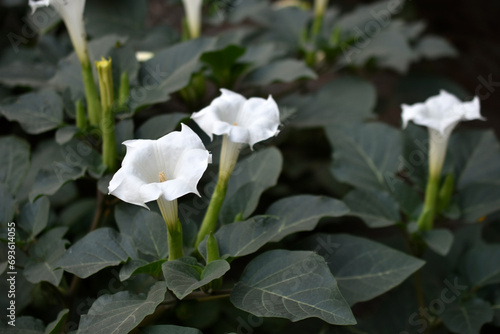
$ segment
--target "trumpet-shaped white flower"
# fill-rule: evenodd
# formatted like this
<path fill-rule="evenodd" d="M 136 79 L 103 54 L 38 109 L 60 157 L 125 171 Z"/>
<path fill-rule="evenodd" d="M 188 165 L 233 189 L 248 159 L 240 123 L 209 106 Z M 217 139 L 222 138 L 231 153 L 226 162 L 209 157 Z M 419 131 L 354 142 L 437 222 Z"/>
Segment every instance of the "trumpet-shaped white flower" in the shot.
<path fill-rule="evenodd" d="M 185 9 L 190 36 L 191 38 L 195 38 L 199 37 L 201 29 L 201 20 L 202 4 L 202 0 L 183 0 L 184 9 Z"/>
<path fill-rule="evenodd" d="M 191 117 L 212 140 L 214 135 L 224 135 L 221 153 L 221 162 L 220 168 L 221 172 L 231 173 L 237 160 L 240 148 L 244 144 L 248 144 L 252 148 L 255 143 L 265 140 L 277 134 L 279 125 L 279 110 L 277 104 L 270 95 L 267 100 L 262 98 L 253 98 L 247 99 L 241 95 L 226 89 L 221 89 L 222 95 L 213 100 L 211 104 L 200 111 L 193 114 Z"/>
<path fill-rule="evenodd" d="M 211 159 L 211 155 L 205 148 L 200 138 L 187 126 L 183 124 L 181 131 L 172 132 L 156 140 L 128 140 L 123 143 L 127 148 L 126 154 L 121 167 L 115 174 L 109 184 L 108 192 L 126 202 L 148 208 L 146 202 L 157 200 L 167 225 L 177 223 L 177 198 L 189 193 L 199 194 L 196 187 L 206 168 Z"/>
<path fill-rule="evenodd" d="M 66 26 L 76 53 L 79 59 L 82 64 L 88 64 L 89 60 L 88 59 L 86 35 L 83 18 L 85 4 L 85 0 L 29 0 L 29 4 L 33 12 L 40 7 L 52 6 L 56 10 L 63 20 Z"/>
<path fill-rule="evenodd" d="M 480 113 L 480 106 L 478 96 L 469 102 L 462 102 L 453 95 L 443 90 L 441 90 L 439 95 L 430 97 L 423 103 L 418 103 L 411 105 L 402 104 L 402 113 L 403 127 L 406 127 L 410 120 L 419 125 L 428 127 L 430 137 L 429 156 L 429 168 L 431 176 L 439 176 L 442 168 L 446 152 L 448 141 L 452 131 L 459 122 L 463 120 L 472 120 L 477 119 L 484 120 Z"/>

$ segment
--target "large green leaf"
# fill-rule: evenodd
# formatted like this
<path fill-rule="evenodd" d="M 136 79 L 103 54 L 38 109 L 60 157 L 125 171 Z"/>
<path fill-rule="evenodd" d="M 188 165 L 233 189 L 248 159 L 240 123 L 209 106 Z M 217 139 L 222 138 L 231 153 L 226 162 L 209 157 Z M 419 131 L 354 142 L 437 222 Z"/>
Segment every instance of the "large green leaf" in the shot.
<path fill-rule="evenodd" d="M 123 238 L 118 232 L 110 228 L 101 228 L 91 232 L 69 248 L 55 265 L 82 278 L 86 278 L 106 267 L 115 266 L 137 256 L 134 248 L 127 239 Z"/>
<path fill-rule="evenodd" d="M 347 214 L 349 210 L 342 201 L 322 196 L 302 195 L 298 195 L 279 200 L 271 205 L 266 212 L 266 215 L 275 216 L 279 218 L 281 224 L 280 228 L 276 234 L 272 236 L 272 241 L 278 241 L 287 235 L 301 231 L 310 231 L 315 228 L 319 220 L 323 217 L 339 217 Z"/>
<path fill-rule="evenodd" d="M 324 257 L 331 271 L 336 278 L 341 292 L 350 305 L 363 301 L 369 300 L 388 291 L 401 283 L 424 264 L 424 261 L 415 258 L 376 242 L 363 238 L 342 234 L 335 235 L 319 234 L 307 240 L 306 245 Z"/>
<path fill-rule="evenodd" d="M 42 281 L 46 281 L 56 286 L 58 286 L 63 275 L 63 269 L 57 269 L 57 262 L 65 252 L 67 241 L 61 238 L 67 232 L 67 227 L 58 227 L 51 230 L 41 236 L 30 250 L 30 257 L 24 269 L 24 275 L 29 282 L 36 284 Z"/>
<path fill-rule="evenodd" d="M 458 195 L 458 201 L 461 212 L 461 219 L 467 222 L 476 222 L 485 216 L 500 210 L 500 180 L 491 180 L 487 183 L 479 183 L 468 186 L 461 189 Z"/>
<path fill-rule="evenodd" d="M 46 227 L 49 220 L 50 200 L 46 197 L 42 197 L 33 203 L 26 203 L 23 208 L 19 217 L 19 226 L 35 238 Z"/>
<path fill-rule="evenodd" d="M 367 123 L 363 124 L 353 124 L 341 127 L 330 127 L 326 129 L 327 134 L 334 151 L 333 158 L 332 173 L 337 179 L 341 181 L 362 189 L 383 190 L 388 189 L 387 180 L 393 177 L 397 171 L 399 166 L 398 162 L 401 155 L 401 144 L 402 140 L 400 131 L 382 123 Z"/>
<path fill-rule="evenodd" d="M 421 38 L 417 43 L 415 47 L 415 52 L 421 57 L 432 60 L 443 57 L 454 57 L 458 55 L 456 49 L 445 39 L 438 36 L 428 35 Z"/>
<path fill-rule="evenodd" d="M 246 84 L 257 86 L 267 85 L 274 82 L 292 82 L 296 80 L 305 78 L 310 79 L 316 79 L 317 77 L 316 73 L 309 68 L 304 62 L 294 59 L 281 59 L 259 68 L 249 74 L 245 79 Z"/>
<path fill-rule="evenodd" d="M 465 254 L 463 261 L 463 271 L 473 287 L 482 287 L 488 285 L 500 283 L 500 245 L 496 244 L 492 244 L 490 245 L 482 245 L 474 247 Z"/>
<path fill-rule="evenodd" d="M 257 316 L 286 318 L 292 321 L 298 321 L 306 318 L 317 317 L 331 324 L 344 325 L 355 324 L 356 321 L 348 305 L 342 296 L 337 286 L 337 282 L 330 272 L 323 258 L 313 252 L 301 251 L 274 250 L 265 253 L 252 260 L 247 266 L 240 280 L 233 289 L 231 293 L 231 302 L 237 307 Z"/>
<path fill-rule="evenodd" d="M 281 172 L 283 159 L 279 150 L 273 147 L 268 148 L 254 153 L 237 163 L 234 170 L 228 185 L 226 196 L 219 217 L 223 225 L 224 224 L 232 223 L 237 215 L 241 215 L 243 219 L 247 218 L 257 207 L 261 195 L 266 189 L 275 185 Z"/>
<path fill-rule="evenodd" d="M 139 325 L 144 318 L 154 312 L 156 308 L 165 298 L 166 287 L 165 282 L 161 281 L 155 283 L 150 289 L 147 296 L 135 295 L 128 291 L 124 291 L 111 295 L 104 295 L 98 298 L 92 305 L 87 314 L 82 316 L 80 321 L 78 333 L 85 334 L 111 334 L 128 333 L 138 325 Z"/>
<path fill-rule="evenodd" d="M 86 171 L 95 178 L 100 178 L 104 172 L 106 167 L 102 162 L 102 157 L 97 151 L 93 149 L 91 141 L 82 141 L 73 139 L 63 145 L 54 149 L 59 151 L 58 155 L 56 151 L 52 160 L 45 160 L 45 165 L 37 171 L 34 183 L 30 192 L 29 196 L 32 201 L 40 195 L 53 195 L 65 184 L 71 180 L 75 180 L 82 177 Z"/>
<path fill-rule="evenodd" d="M 131 90 L 131 108 L 134 110 L 147 105 L 167 101 L 170 94 L 175 92 L 186 86 L 189 82 L 192 74 L 199 70 L 201 66 L 199 59 L 203 53 L 212 49 L 216 43 L 216 39 L 212 38 L 198 38 L 196 39 L 176 44 L 156 53 L 155 57 L 144 63 L 139 72 L 139 80 L 140 86 L 136 87 Z"/>
<path fill-rule="evenodd" d="M 350 210 L 349 214 L 361 218 L 368 226 L 373 228 L 393 225 L 399 221 L 400 221 L 399 206 L 392 196 L 387 193 L 382 191 L 378 191 L 359 189 L 354 189 L 347 194 L 343 199 L 344 203 L 348 206 Z"/>
<path fill-rule="evenodd" d="M 255 216 L 247 220 L 238 222 L 222 226 L 214 235 L 217 241 L 218 246 L 221 258 L 225 259 L 231 257 L 239 257 L 250 254 L 256 251 L 272 239 L 272 237 L 278 234 L 282 223 L 277 217 L 265 216 Z M 206 258 L 206 239 L 199 246 L 200 253 Z"/>
<path fill-rule="evenodd" d="M 12 195 L 16 194 L 30 166 L 30 147 L 27 142 L 19 138 L 12 136 L 8 136 L 6 137 L 0 137 L 0 154 L 3 162 L 0 166 L 0 182 L 8 187 L 8 189 Z"/>
<path fill-rule="evenodd" d="M 185 257 L 180 259 L 165 262 L 162 267 L 163 272 L 165 279 L 168 288 L 173 291 L 177 298 L 182 299 L 195 290 L 209 283 L 213 280 L 223 276 L 230 268 L 228 262 L 224 260 L 216 260 L 209 263 L 206 267 L 202 267 L 196 260 L 195 258 L 189 257 Z"/>
<path fill-rule="evenodd" d="M 343 77 L 331 81 L 323 86 L 315 93 L 302 96 L 301 95 L 293 94 L 279 101 L 280 105 L 297 109 L 291 124 L 300 127 L 316 127 L 336 125 L 357 121 L 361 121 L 372 117 L 376 99 L 376 94 L 375 89 L 372 84 L 359 78 L 349 77 Z"/>
<path fill-rule="evenodd" d="M 30 134 L 39 134 L 54 129 L 63 123 L 63 103 L 61 97 L 51 90 L 43 90 L 38 92 L 21 95 L 14 103 L 8 105 L 4 105 L 0 107 L 3 115 L 10 121 L 17 121 L 26 132 Z"/>
<path fill-rule="evenodd" d="M 239 257 L 253 253 L 269 242 L 273 241 L 275 242 L 292 233 L 303 231 L 310 231 L 315 228 L 319 220 L 323 217 L 336 217 L 341 216 L 347 213 L 348 209 L 341 201 L 334 199 L 321 196 L 301 195 L 281 199 L 273 204 L 267 211 L 265 216 L 255 216 L 245 221 L 235 222 L 221 227 L 214 235 L 217 240 L 220 253 L 222 258 L 235 257 Z M 205 256 L 206 252 L 206 243 L 204 240 L 199 247 L 200 253 Z"/>
<path fill-rule="evenodd" d="M 445 326 L 454 333 L 463 334 L 479 334 L 482 326 L 493 319 L 493 310 L 490 305 L 490 304 L 483 300 L 478 298 L 475 298 L 463 303 L 457 303 L 447 306 L 441 317 Z"/>
<path fill-rule="evenodd" d="M 453 135 L 450 140 L 450 156 L 454 159 L 455 169 L 457 173 L 456 182 L 457 188 L 463 190 L 468 186 L 475 184 L 488 184 L 492 181 L 500 182 L 500 145 L 493 131 L 461 131 Z"/>

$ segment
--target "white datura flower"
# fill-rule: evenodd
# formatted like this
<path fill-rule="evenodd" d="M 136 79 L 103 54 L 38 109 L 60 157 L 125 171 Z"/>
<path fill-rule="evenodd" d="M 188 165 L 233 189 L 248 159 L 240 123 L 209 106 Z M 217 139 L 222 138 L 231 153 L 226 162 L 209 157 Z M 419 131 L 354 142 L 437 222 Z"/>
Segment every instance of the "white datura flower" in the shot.
<path fill-rule="evenodd" d="M 52 6 L 56 10 L 63 20 L 66 26 L 74 48 L 79 59 L 82 64 L 88 64 L 87 44 L 83 18 L 85 4 L 85 0 L 29 0 L 29 4 L 33 12 L 40 7 Z"/>
<path fill-rule="evenodd" d="M 443 90 L 441 90 L 439 95 L 430 97 L 423 103 L 418 103 L 411 105 L 402 104 L 402 113 L 403 127 L 406 127 L 410 120 L 419 125 L 428 127 L 430 137 L 429 150 L 429 165 L 430 175 L 438 178 L 444 162 L 448 141 L 452 131 L 459 122 L 463 120 L 485 120 L 480 113 L 480 104 L 477 95 L 471 102 L 462 102 L 455 96 Z"/>
<path fill-rule="evenodd" d="M 195 38 L 199 37 L 201 29 L 201 22 L 202 4 L 203 0 L 183 0 L 184 9 L 185 9 L 190 36 L 191 38 Z"/>
<path fill-rule="evenodd" d="M 146 203 L 157 199 L 159 206 L 167 225 L 177 223 L 177 198 L 189 193 L 194 193 L 199 196 L 197 185 L 211 160 L 211 156 L 204 146 L 200 138 L 187 126 L 183 124 L 181 131 L 172 132 L 156 140 L 128 140 L 123 143 L 127 148 L 126 154 L 123 160 L 121 168 L 115 173 L 109 184 L 108 192 L 126 202 L 148 208 Z"/>
<path fill-rule="evenodd" d="M 222 95 L 214 99 L 211 104 L 200 111 L 193 114 L 191 117 L 212 140 L 214 135 L 224 135 L 221 153 L 220 171 L 231 174 L 238 157 L 239 151 L 242 145 L 247 144 L 252 148 L 255 143 L 265 140 L 278 134 L 278 128 L 280 124 L 278 106 L 271 96 L 266 99 L 255 97 L 248 99 L 239 94 L 226 89 L 221 89 Z"/>

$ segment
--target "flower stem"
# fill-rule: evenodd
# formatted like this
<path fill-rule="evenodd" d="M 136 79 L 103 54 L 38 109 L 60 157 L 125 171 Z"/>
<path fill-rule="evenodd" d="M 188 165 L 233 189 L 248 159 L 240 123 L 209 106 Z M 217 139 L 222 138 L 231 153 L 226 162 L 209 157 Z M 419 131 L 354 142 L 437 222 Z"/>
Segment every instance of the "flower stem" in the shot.
<path fill-rule="evenodd" d="M 171 227 L 167 226 L 168 245 L 169 249 L 169 261 L 178 259 L 184 257 L 183 250 L 183 242 L 182 225 L 178 219 L 176 225 Z"/>
<path fill-rule="evenodd" d="M 431 230 L 433 227 L 433 223 L 436 211 L 436 205 L 437 197 L 439 190 L 439 175 L 432 175 L 432 173 L 429 177 L 426 189 L 424 206 L 421 214 L 418 221 L 418 230 L 423 231 Z"/>
<path fill-rule="evenodd" d="M 229 177 L 223 177 L 223 174 L 220 174 L 217 183 L 216 188 L 213 194 L 211 199 L 206 213 L 197 236 L 195 243 L 195 249 L 202 242 L 206 235 L 209 235 L 210 233 L 215 231 L 219 213 L 223 203 L 226 194 Z"/>
<path fill-rule="evenodd" d="M 89 121 L 91 125 L 99 125 L 100 122 L 101 108 L 96 85 L 93 76 L 92 68 L 90 63 L 82 63 L 82 76 L 84 85 L 87 104 Z"/>

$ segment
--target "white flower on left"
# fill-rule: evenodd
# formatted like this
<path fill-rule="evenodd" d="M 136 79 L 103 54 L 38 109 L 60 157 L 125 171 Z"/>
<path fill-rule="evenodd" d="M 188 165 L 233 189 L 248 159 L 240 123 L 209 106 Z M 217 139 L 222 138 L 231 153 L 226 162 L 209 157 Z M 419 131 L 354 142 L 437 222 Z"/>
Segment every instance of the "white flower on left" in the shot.
<path fill-rule="evenodd" d="M 177 198 L 189 193 L 199 194 L 197 190 L 197 185 L 211 160 L 211 156 L 204 146 L 200 138 L 187 126 L 183 124 L 181 131 L 172 132 L 156 140 L 128 140 L 123 143 L 127 148 L 126 154 L 121 167 L 115 174 L 109 184 L 108 192 L 126 202 L 148 208 L 146 203 L 157 199 L 167 224 L 177 222 Z M 174 213 L 175 217 L 165 217 Z"/>
<path fill-rule="evenodd" d="M 66 26 L 74 48 L 79 59 L 82 64 L 86 64 L 90 61 L 88 60 L 87 47 L 86 34 L 84 26 L 83 16 L 85 4 L 85 0 L 29 0 L 29 4 L 32 9 L 33 14 L 37 8 L 42 7 L 51 6 L 56 10 L 63 20 Z"/>

